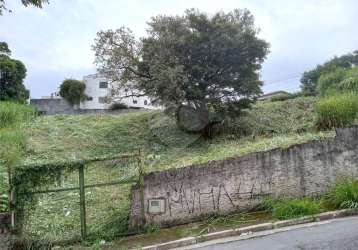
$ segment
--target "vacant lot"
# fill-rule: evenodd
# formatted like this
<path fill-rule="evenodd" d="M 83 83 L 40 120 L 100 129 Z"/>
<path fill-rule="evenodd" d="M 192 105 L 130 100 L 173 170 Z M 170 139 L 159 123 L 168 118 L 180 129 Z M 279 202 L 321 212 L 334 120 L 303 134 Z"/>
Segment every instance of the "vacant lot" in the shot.
<path fill-rule="evenodd" d="M 29 146 L 25 163 L 39 163 L 88 158 L 99 156 L 136 152 L 139 148 L 144 152 L 145 158 L 146 172 L 184 166 L 190 164 L 201 163 L 233 156 L 246 154 L 251 152 L 267 150 L 278 147 L 287 147 L 293 144 L 301 143 L 328 136 L 334 136 L 333 132 L 316 132 L 313 127 L 314 119 L 312 110 L 314 98 L 298 98 L 290 101 L 257 103 L 244 118 L 238 119 L 227 127 L 221 135 L 216 137 L 212 140 L 205 140 L 196 135 L 185 134 L 176 128 L 174 120 L 159 112 L 139 112 L 115 116 L 109 115 L 55 116 L 39 117 L 26 128 L 29 136 Z M 72 236 L 79 233 L 78 200 L 78 193 L 74 192 L 40 196 L 39 202 L 34 211 L 30 213 L 27 224 L 27 231 L 34 235 L 53 237 Z M 95 189 L 87 193 L 87 204 L 89 208 L 88 218 L 91 232 L 95 234 L 117 234 L 126 231 L 129 206 L 129 195 L 130 185 L 119 188 L 114 187 Z M 122 178 L 133 170 L 125 166 L 107 166 L 96 164 L 89 169 L 86 177 L 92 182 Z M 77 185 L 76 175 L 69 174 L 62 184 L 66 186 L 72 186 Z"/>

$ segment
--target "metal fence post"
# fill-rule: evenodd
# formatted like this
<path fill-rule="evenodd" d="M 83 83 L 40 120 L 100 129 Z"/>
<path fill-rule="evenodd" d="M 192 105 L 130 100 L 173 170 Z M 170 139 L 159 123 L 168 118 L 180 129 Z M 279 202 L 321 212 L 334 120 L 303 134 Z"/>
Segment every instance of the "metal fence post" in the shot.
<path fill-rule="evenodd" d="M 87 234 L 86 225 L 86 213 L 85 194 L 85 190 L 84 171 L 84 166 L 82 163 L 79 167 L 79 185 L 80 203 L 80 211 L 81 229 L 81 234 L 82 240 L 85 240 Z"/>
<path fill-rule="evenodd" d="M 10 213 L 10 222 L 11 230 L 13 231 L 17 229 L 17 227 L 15 219 L 15 195 L 12 180 L 12 175 L 10 170 L 8 168 L 8 183 L 9 187 L 8 196 L 8 209 Z"/>
<path fill-rule="evenodd" d="M 140 197 L 141 208 L 140 213 L 141 213 L 140 224 L 141 229 L 145 226 L 146 222 L 145 215 L 145 210 L 144 191 L 144 173 L 143 164 L 142 153 L 140 149 L 139 152 L 139 179 Z"/>

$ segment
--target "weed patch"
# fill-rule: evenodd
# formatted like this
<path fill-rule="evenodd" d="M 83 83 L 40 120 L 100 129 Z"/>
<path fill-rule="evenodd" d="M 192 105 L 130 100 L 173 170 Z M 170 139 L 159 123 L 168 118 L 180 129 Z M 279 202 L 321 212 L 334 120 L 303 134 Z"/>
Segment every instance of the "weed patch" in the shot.
<path fill-rule="evenodd" d="M 288 219 L 295 218 L 308 215 L 313 215 L 318 213 L 322 210 L 319 202 L 312 199 L 304 198 L 302 199 L 289 199 L 267 200 L 264 205 L 268 211 L 271 211 L 274 218 L 282 220 L 283 219 Z"/>
<path fill-rule="evenodd" d="M 326 197 L 328 204 L 336 208 L 340 209 L 344 208 L 353 209 L 357 209 L 358 207 L 358 180 L 350 177 L 346 177 L 341 179 L 337 181 L 335 185 L 333 185 Z"/>

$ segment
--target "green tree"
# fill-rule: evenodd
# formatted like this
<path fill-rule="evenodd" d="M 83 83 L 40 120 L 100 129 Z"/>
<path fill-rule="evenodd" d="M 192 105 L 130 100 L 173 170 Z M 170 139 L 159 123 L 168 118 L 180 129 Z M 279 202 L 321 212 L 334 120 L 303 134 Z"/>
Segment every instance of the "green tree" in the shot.
<path fill-rule="evenodd" d="M 21 3 L 26 6 L 32 5 L 33 6 L 40 8 L 42 8 L 44 3 L 48 3 L 48 0 L 21 0 Z M 0 15 L 4 14 L 3 13 L 3 11 L 7 11 L 7 10 L 11 12 L 11 10 L 8 10 L 6 7 L 6 5 L 5 0 L 0 0 Z"/>
<path fill-rule="evenodd" d="M 81 103 L 80 102 L 85 100 L 86 98 L 85 91 L 86 85 L 81 81 L 73 79 L 68 79 L 64 80 L 60 87 L 60 93 L 59 91 L 60 96 L 67 100 L 67 101 L 73 105 L 77 105 Z"/>
<path fill-rule="evenodd" d="M 185 109 L 184 113 L 191 112 L 190 108 L 199 112 L 218 111 L 222 112 L 237 111 L 242 107 L 247 107 L 247 103 L 253 100 L 261 91 L 261 83 L 258 73 L 268 52 L 269 43 L 257 37 L 258 31 L 254 24 L 254 16 L 247 10 L 236 10 L 227 13 L 221 12 L 211 15 L 190 8 L 183 16 L 170 16 L 160 15 L 152 18 L 148 25 L 147 36 L 137 40 L 131 31 L 127 28 L 103 31 L 99 32 L 93 47 L 96 57 L 96 62 L 101 73 L 119 84 L 114 88 L 131 88 L 139 92 L 134 91 L 133 95 L 147 95 L 158 101 L 165 106 L 178 107 L 184 104 L 190 107 Z M 207 114 L 197 120 L 207 119 Z"/>
<path fill-rule="evenodd" d="M 349 68 L 353 66 L 358 66 L 358 51 L 354 51 L 353 53 L 349 53 L 339 57 L 335 57 L 321 65 L 317 65 L 316 68 L 309 71 L 304 72 L 302 77 L 300 81 L 301 81 L 301 88 L 302 92 L 306 95 L 317 95 L 318 93 L 317 87 L 319 78 L 324 74 L 328 73 L 333 70 L 337 68 Z"/>
<path fill-rule="evenodd" d="M 9 100 L 18 102 L 23 103 L 29 98 L 29 91 L 24 87 L 23 81 L 26 76 L 26 69 L 24 65 L 21 61 L 10 58 L 11 52 L 8 46 L 5 42 L 1 42 L 0 45 L 0 101 L 5 101 Z"/>

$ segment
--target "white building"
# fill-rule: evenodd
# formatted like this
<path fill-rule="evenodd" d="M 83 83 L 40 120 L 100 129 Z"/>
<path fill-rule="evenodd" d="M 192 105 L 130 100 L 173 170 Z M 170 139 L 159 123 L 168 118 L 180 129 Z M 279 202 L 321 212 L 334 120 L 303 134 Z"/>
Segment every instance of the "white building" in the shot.
<path fill-rule="evenodd" d="M 121 103 L 125 104 L 130 108 L 158 109 L 159 107 L 152 104 L 150 98 L 146 96 L 136 97 L 135 96 L 125 97 L 124 96 L 130 95 L 129 89 L 123 89 L 117 96 L 111 96 L 110 94 L 112 87 L 111 82 L 107 79 L 96 74 L 84 76 L 83 81 L 86 86 L 85 93 L 87 96 L 87 100 L 86 100 L 80 104 L 80 109 L 109 109 L 113 103 Z"/>

